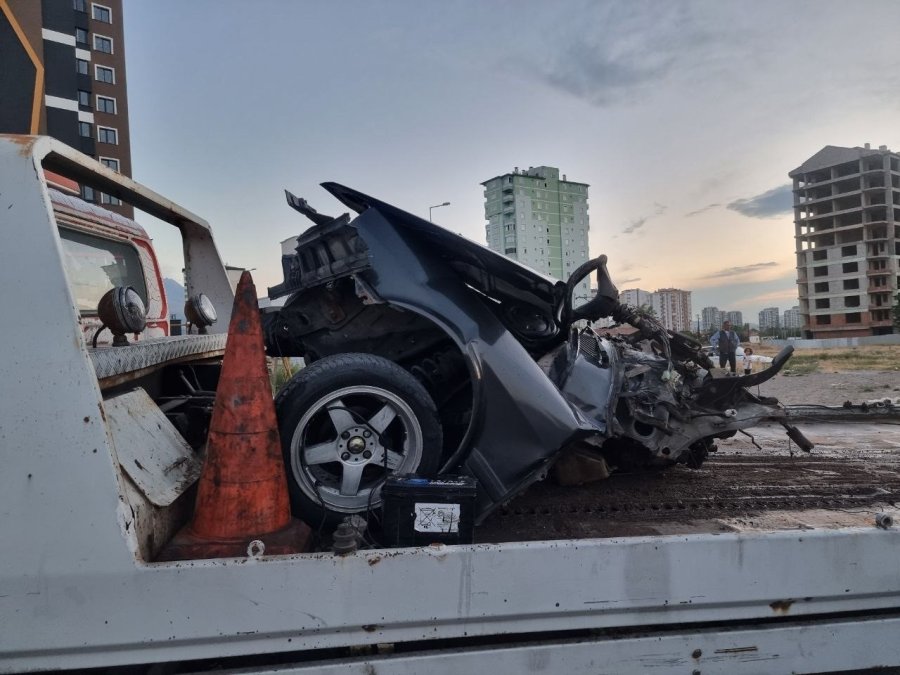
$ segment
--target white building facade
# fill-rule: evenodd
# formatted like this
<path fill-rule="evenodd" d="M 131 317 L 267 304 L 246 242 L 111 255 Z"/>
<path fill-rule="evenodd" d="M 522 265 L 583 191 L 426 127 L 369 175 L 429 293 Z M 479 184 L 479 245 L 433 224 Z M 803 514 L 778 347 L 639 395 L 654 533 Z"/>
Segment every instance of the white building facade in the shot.
<path fill-rule="evenodd" d="M 691 291 L 672 288 L 657 289 L 653 294 L 653 308 L 657 317 L 666 328 L 673 331 L 679 332 L 692 330 L 691 321 L 692 314 L 691 301 Z"/>
<path fill-rule="evenodd" d="M 619 302 L 623 304 L 627 304 L 634 307 L 652 307 L 654 293 L 640 289 L 627 289 L 619 292 Z"/>

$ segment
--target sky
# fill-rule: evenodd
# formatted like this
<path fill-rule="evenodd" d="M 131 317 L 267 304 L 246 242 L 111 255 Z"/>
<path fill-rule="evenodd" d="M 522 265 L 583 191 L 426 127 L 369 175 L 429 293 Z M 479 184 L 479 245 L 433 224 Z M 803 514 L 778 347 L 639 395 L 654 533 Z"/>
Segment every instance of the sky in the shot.
<path fill-rule="evenodd" d="M 318 186 L 327 180 L 342 183 L 427 218 L 430 206 L 450 201 L 433 212 L 435 222 L 481 243 L 485 241 L 482 181 L 520 167 L 554 165 L 571 180 L 589 183 L 590 255 L 607 254 L 609 270 L 619 289 L 674 287 L 693 291 L 693 312 L 708 306 L 741 311 L 752 324 L 763 307 L 797 305 L 791 196 L 788 173 L 826 145 L 900 148 L 900 54 L 895 37 L 900 27 L 900 3 L 891 0 L 707 2 L 471 0 L 426 1 L 160 0 L 150 3 L 125 0 L 124 17 L 134 178 L 209 221 L 225 263 L 252 269 L 260 293 L 281 281 L 280 242 L 305 230 L 310 223 L 286 205 L 283 189 L 304 197 L 321 212 L 336 216 L 347 210 Z M 166 275 L 180 280 L 180 242 L 174 229 L 139 217 L 156 241 Z"/>

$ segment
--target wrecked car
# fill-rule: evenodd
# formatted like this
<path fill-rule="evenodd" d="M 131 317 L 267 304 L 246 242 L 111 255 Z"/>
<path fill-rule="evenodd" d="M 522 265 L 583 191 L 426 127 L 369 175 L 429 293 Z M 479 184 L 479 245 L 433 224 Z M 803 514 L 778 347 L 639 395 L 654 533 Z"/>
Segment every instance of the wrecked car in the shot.
<path fill-rule="evenodd" d="M 315 223 L 297 239 L 296 251 L 282 257 L 284 282 L 268 290 L 270 299 L 285 301 L 262 311 L 269 356 L 303 358 L 307 364 L 277 393 L 276 407 L 294 511 L 310 523 L 333 523 L 350 514 L 366 512 L 381 504 L 380 489 L 388 475 L 458 473 L 474 476 L 477 486 L 476 523 L 547 473 L 555 463 L 560 480 L 574 483 L 607 476 L 611 472 L 677 464 L 699 467 L 719 439 L 771 419 L 783 423 L 792 439 L 807 450 L 811 445 L 787 420 L 777 399 L 756 397 L 748 388 L 773 376 L 788 361 L 793 348 L 784 349 L 767 370 L 740 378 L 717 375 L 698 341 L 667 330 L 651 316 L 620 302 L 602 255 L 585 263 L 565 282 L 549 277 L 465 238 L 386 203 L 333 182 L 322 186 L 357 215 L 325 216 L 288 192 L 288 203 Z M 638 329 L 629 336 L 598 335 L 588 324 L 603 316 Z M 573 304 L 574 287 L 589 274 L 596 273 L 597 294 L 581 307 Z"/>

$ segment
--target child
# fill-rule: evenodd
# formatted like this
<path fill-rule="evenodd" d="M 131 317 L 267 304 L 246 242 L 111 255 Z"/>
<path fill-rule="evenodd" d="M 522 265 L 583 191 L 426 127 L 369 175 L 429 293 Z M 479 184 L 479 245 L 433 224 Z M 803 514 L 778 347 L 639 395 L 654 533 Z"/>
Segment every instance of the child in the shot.
<path fill-rule="evenodd" d="M 752 368 L 752 362 L 751 357 L 754 351 L 750 348 L 746 348 L 744 351 L 744 355 L 742 361 L 743 363 L 744 375 L 750 375 Z"/>

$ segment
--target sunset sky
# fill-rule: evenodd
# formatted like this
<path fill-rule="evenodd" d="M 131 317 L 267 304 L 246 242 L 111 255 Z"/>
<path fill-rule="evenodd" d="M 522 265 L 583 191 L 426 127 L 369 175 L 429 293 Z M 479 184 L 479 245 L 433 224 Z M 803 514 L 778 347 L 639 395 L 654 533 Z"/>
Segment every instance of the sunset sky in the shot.
<path fill-rule="evenodd" d="M 694 313 L 709 305 L 743 312 L 752 323 L 761 307 L 797 305 L 789 172 L 825 145 L 883 145 L 900 150 L 900 3 L 887 1 L 827 2 L 526 2 L 333 2 L 160 0 L 152 3 L 128 2 L 124 9 L 134 177 L 211 221 L 225 262 L 253 269 L 259 288 L 280 283 L 280 241 L 305 229 L 308 223 L 284 204 L 283 188 L 305 197 L 320 211 L 336 215 L 345 210 L 317 186 L 321 181 L 339 181 L 427 218 L 429 205 L 452 202 L 434 212 L 435 222 L 484 243 L 482 181 L 517 167 L 555 165 L 571 180 L 589 183 L 591 255 L 608 254 L 612 276 L 620 289 L 674 287 L 692 290 Z M 180 248 L 173 234 L 139 218 L 157 239 L 167 274 L 180 279 Z"/>

